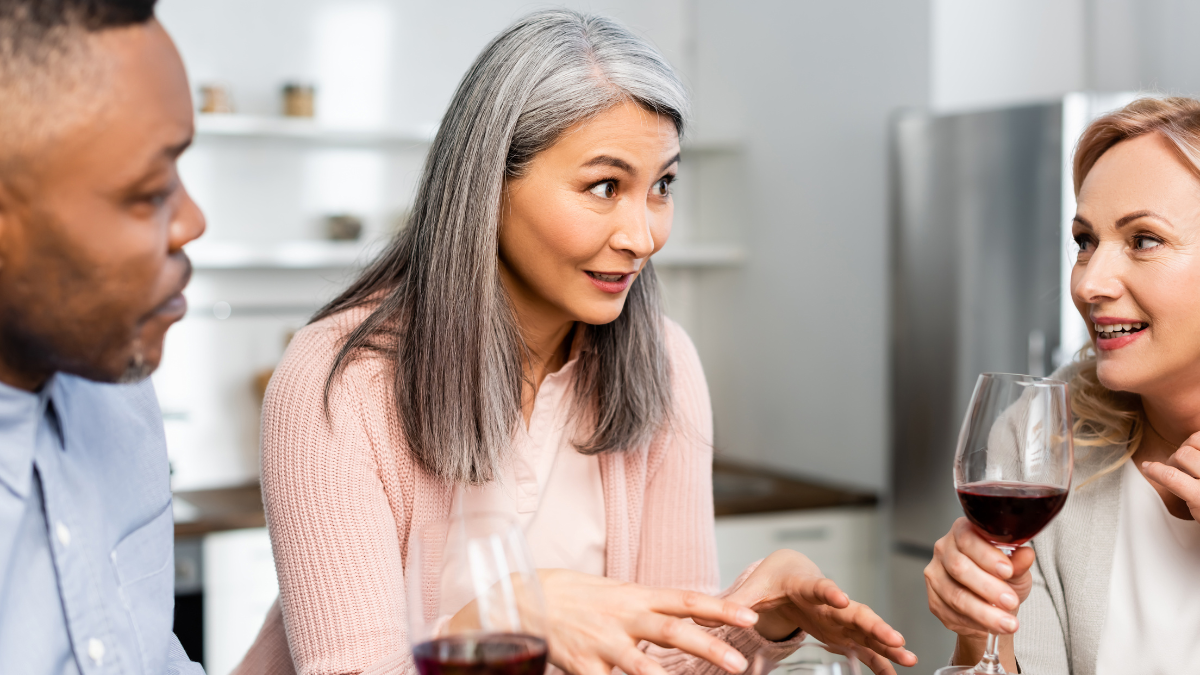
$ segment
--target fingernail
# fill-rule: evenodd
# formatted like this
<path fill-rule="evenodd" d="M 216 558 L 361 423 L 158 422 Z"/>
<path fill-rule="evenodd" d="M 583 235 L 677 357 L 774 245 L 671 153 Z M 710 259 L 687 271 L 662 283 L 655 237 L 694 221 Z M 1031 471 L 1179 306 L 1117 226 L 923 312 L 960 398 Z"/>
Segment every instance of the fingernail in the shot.
<path fill-rule="evenodd" d="M 757 622 L 758 614 L 752 610 L 746 608 L 738 609 L 737 616 L 738 620 L 744 623 L 752 625 Z"/>
<path fill-rule="evenodd" d="M 1016 608 L 1018 605 L 1018 599 L 1014 594 L 1005 592 L 1000 597 L 1001 602 L 1006 606 L 1010 608 Z"/>
<path fill-rule="evenodd" d="M 1006 578 L 1011 575 L 1012 571 L 1011 565 L 1005 562 L 999 562 L 996 566 L 997 573 L 1002 577 Z"/>
<path fill-rule="evenodd" d="M 1144 468 L 1148 468 L 1150 464 L 1151 463 L 1147 461 L 1143 461 L 1141 465 Z"/>
<path fill-rule="evenodd" d="M 743 673 L 748 667 L 748 663 L 744 656 L 737 652 L 728 652 L 724 659 L 724 663 L 727 669 L 734 673 Z"/>
<path fill-rule="evenodd" d="M 1016 619 L 1012 617 L 1007 617 L 1001 620 L 1002 627 L 1009 632 L 1014 632 L 1017 630 L 1018 624 Z"/>

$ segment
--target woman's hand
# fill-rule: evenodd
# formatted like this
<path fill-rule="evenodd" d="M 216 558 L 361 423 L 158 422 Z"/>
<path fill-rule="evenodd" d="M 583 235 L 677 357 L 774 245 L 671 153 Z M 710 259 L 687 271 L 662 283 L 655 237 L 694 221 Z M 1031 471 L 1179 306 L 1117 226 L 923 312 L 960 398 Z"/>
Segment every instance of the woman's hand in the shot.
<path fill-rule="evenodd" d="M 719 624 L 750 627 L 758 620 L 758 615 L 744 606 L 695 592 L 650 587 L 621 582 L 567 570 L 538 570 L 546 597 L 550 662 L 573 675 L 609 675 L 615 666 L 629 675 L 666 675 L 666 671 L 638 648 L 639 641 L 645 640 L 664 647 L 679 649 L 709 661 L 730 673 L 742 673 L 748 666 L 746 659 L 735 649 L 685 619 L 694 617 Z"/>
<path fill-rule="evenodd" d="M 1015 614 L 1020 605 L 1028 596 L 1032 587 L 1031 567 L 1035 558 L 1032 548 L 1022 547 L 1015 550 L 1011 559 L 980 535 L 966 518 L 959 517 L 947 535 L 937 541 L 934 548 L 934 557 L 925 570 L 925 576 L 930 610 L 946 627 L 959 635 L 954 663 L 973 666 L 983 655 L 988 631 L 1001 635 L 1000 649 L 1002 662 L 1011 672 L 1017 671 L 1010 638 L 1004 639 L 1017 631 L 1018 623 Z"/>
<path fill-rule="evenodd" d="M 1145 476 L 1160 484 L 1185 502 L 1194 520 L 1200 521 L 1200 433 L 1192 435 L 1166 462 L 1143 462 L 1142 466 Z"/>
<path fill-rule="evenodd" d="M 887 658 L 906 666 L 916 665 L 917 657 L 903 648 L 904 638 L 865 605 L 852 601 L 804 555 L 790 550 L 780 550 L 768 556 L 725 599 L 759 612 L 759 620 L 755 627 L 764 638 L 780 641 L 800 629 L 805 631 L 838 653 L 854 652 L 858 658 L 876 673 L 894 675 L 895 671 Z"/>

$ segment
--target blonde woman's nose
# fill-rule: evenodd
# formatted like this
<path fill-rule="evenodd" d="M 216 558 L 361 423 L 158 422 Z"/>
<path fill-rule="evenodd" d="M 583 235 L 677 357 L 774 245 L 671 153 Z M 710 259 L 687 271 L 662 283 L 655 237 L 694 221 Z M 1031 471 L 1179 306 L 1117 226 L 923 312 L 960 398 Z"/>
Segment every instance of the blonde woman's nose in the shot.
<path fill-rule="evenodd" d="M 1118 298 L 1125 292 L 1121 275 L 1124 257 L 1116 251 L 1099 249 L 1084 266 L 1072 291 L 1077 299 L 1087 303 L 1093 303 Z"/>

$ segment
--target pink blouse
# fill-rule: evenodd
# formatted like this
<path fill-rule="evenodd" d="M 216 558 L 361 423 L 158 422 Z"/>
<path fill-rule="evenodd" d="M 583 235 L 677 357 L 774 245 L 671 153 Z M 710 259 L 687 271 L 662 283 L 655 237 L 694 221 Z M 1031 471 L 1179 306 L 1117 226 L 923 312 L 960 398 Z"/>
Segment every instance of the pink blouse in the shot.
<path fill-rule="evenodd" d="M 341 339 L 364 319 L 369 310 L 360 307 L 305 327 L 295 336 L 268 389 L 263 410 L 262 456 L 264 498 L 281 595 L 236 674 L 368 675 L 416 674 L 407 637 L 404 577 L 411 533 L 425 524 L 451 515 L 456 488 L 427 473 L 408 453 L 391 397 L 392 367 L 382 356 L 365 356 L 354 361 L 335 382 L 325 414 L 324 384 Z M 539 532 L 570 536 L 574 528 L 543 522 L 534 502 L 557 503 L 581 497 L 573 511 L 604 531 L 602 540 L 593 532 L 579 537 L 589 551 L 575 561 L 582 566 L 596 565 L 595 556 L 602 548 L 603 574 L 612 579 L 717 594 L 718 582 L 711 481 L 712 425 L 710 402 L 700 363 L 689 338 L 669 320 L 665 327 L 674 399 L 671 421 L 647 445 L 584 459 L 566 468 L 565 494 L 556 495 L 559 480 L 541 479 L 560 469 L 568 436 L 561 424 L 570 372 L 567 366 L 542 384 L 525 452 L 519 451 L 505 498 L 530 522 L 531 537 L 543 557 L 557 555 Z M 779 657 L 793 650 L 803 635 L 783 643 L 770 643 L 753 630 L 724 626 L 708 630 L 749 657 L 762 648 Z M 671 673 L 724 674 L 716 666 L 686 653 L 645 644 L 641 647 Z M 601 514 L 594 513 L 595 472 L 599 475 Z M 485 490 L 479 497 L 501 498 Z M 460 504 L 476 498 L 462 495 Z"/>

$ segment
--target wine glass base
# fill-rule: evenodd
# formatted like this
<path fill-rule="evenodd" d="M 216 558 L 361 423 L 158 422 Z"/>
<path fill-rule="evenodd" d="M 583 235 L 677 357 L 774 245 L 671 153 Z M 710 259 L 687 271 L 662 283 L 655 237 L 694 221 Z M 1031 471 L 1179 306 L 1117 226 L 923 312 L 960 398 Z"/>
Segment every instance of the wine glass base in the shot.
<path fill-rule="evenodd" d="M 949 666 L 938 669 L 934 675 L 1008 675 L 1007 671 L 998 666 L 998 670 L 992 671 L 987 671 L 975 670 L 976 666 Z"/>

